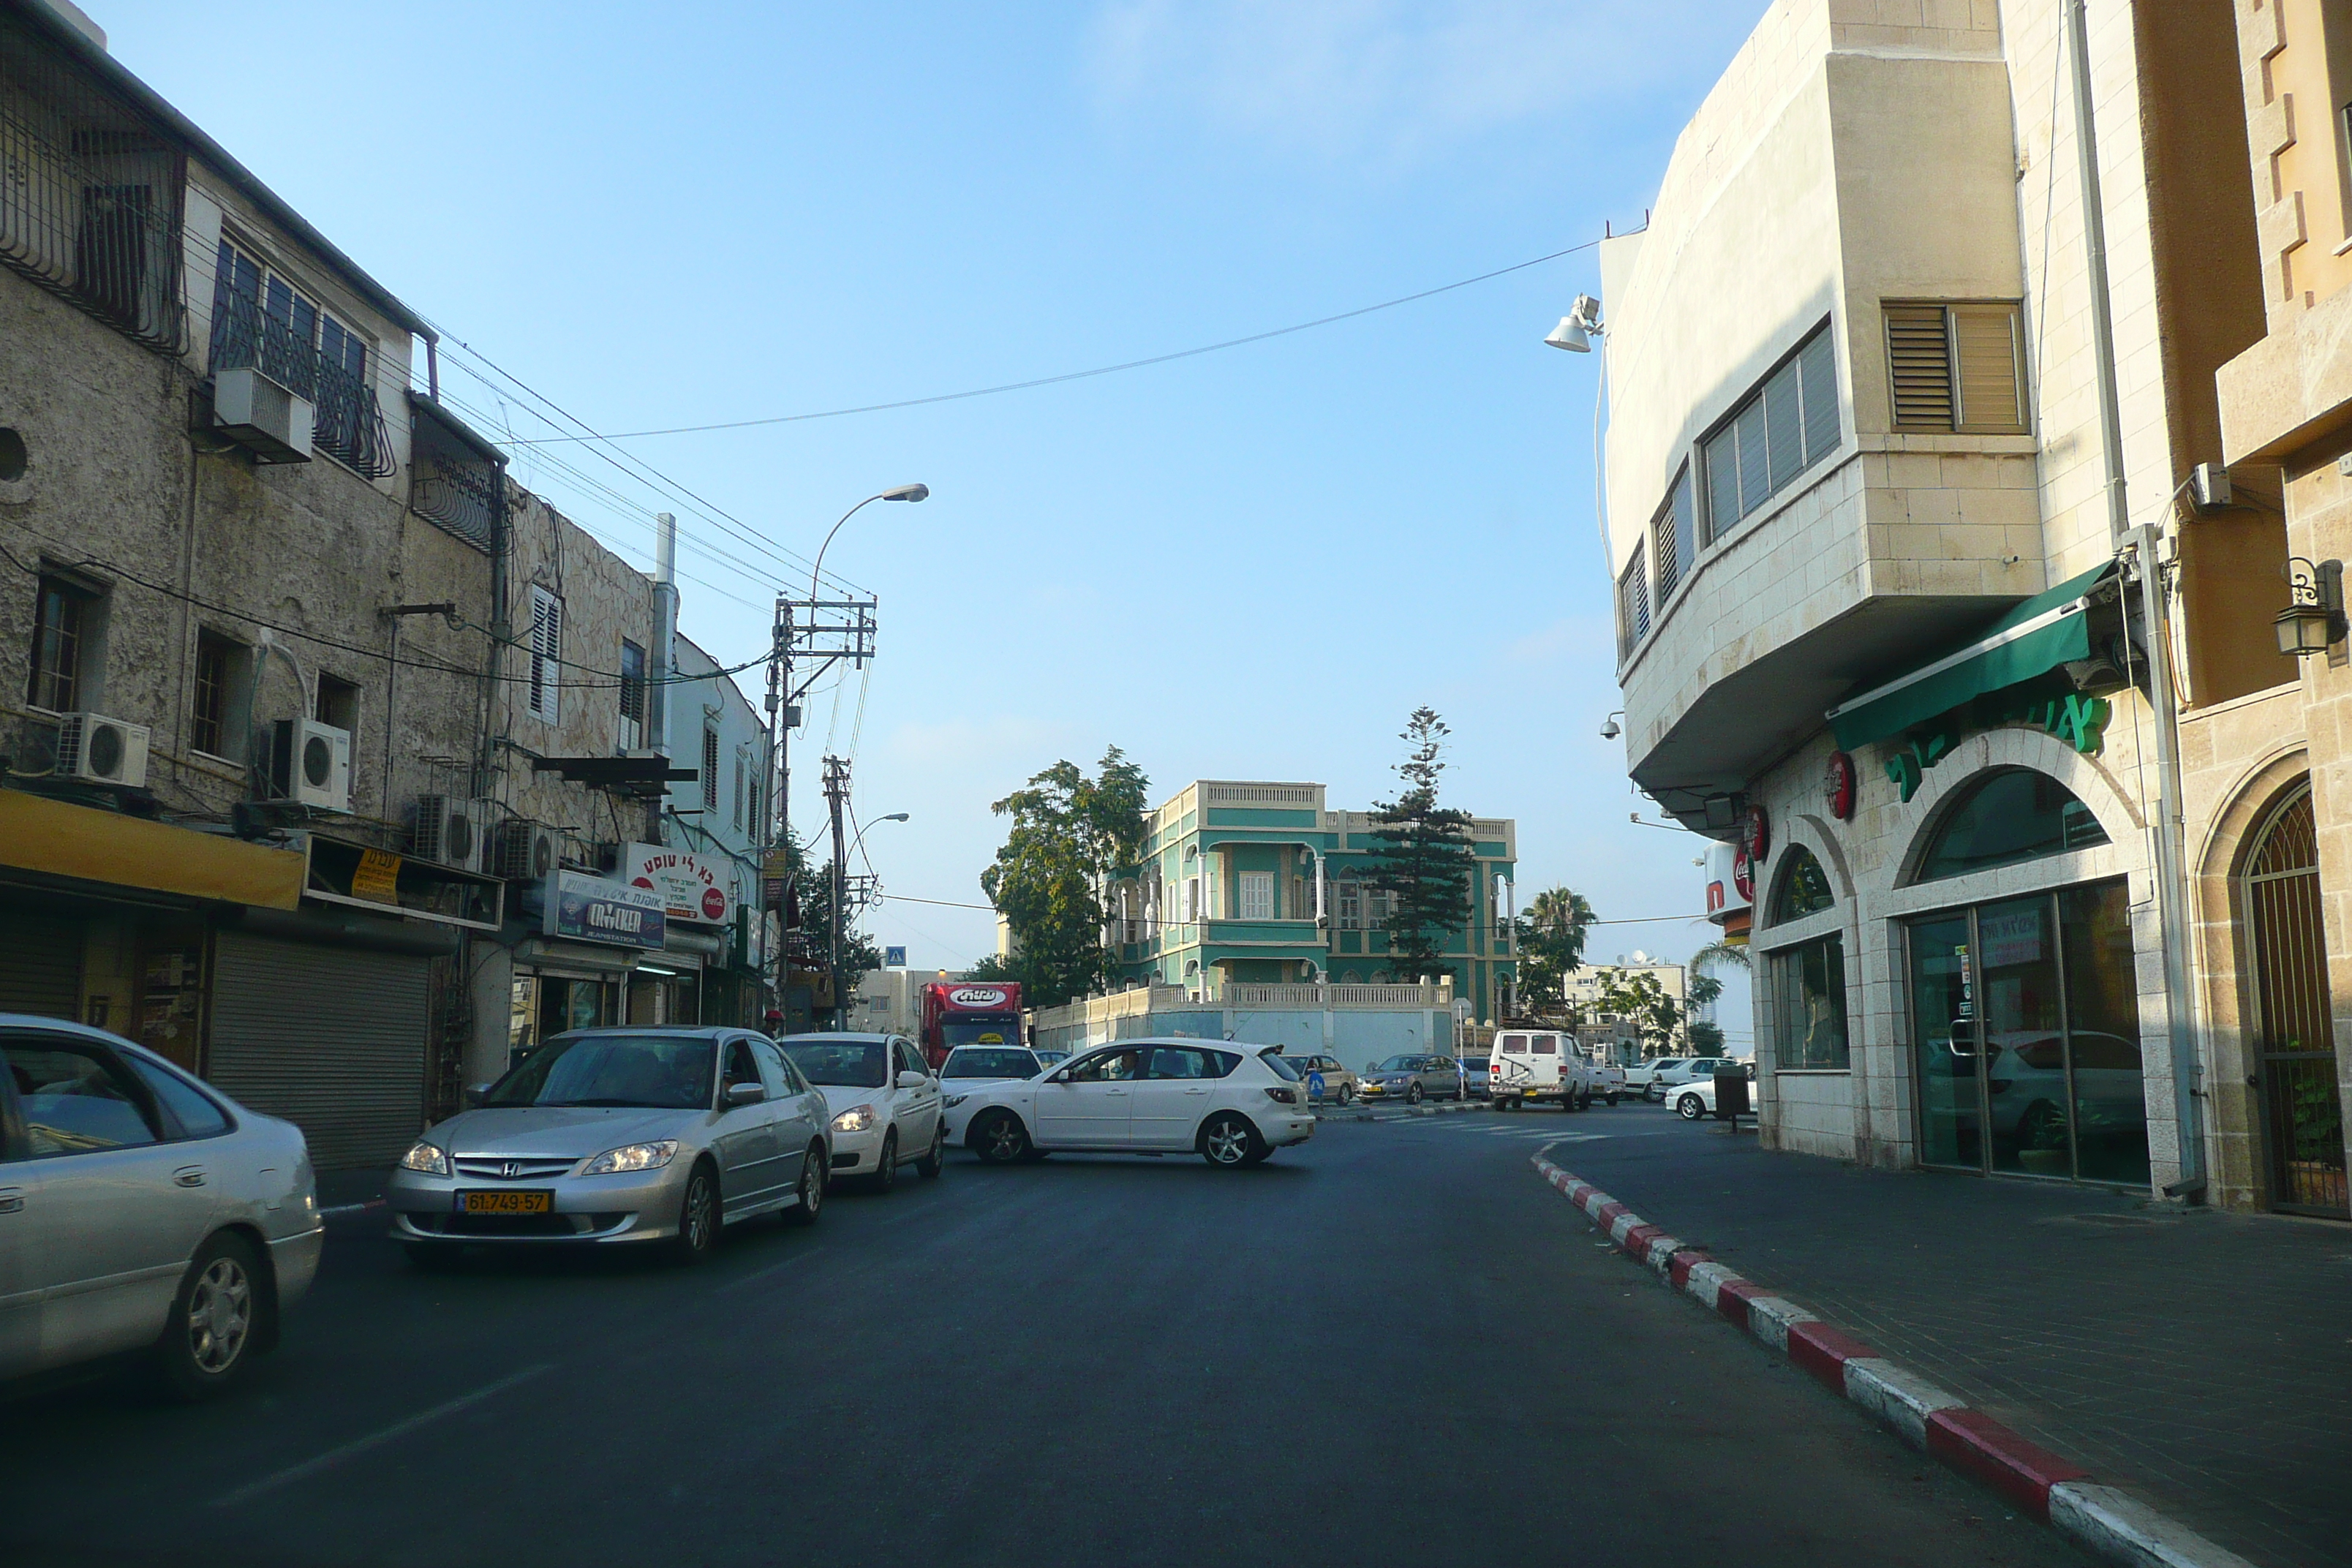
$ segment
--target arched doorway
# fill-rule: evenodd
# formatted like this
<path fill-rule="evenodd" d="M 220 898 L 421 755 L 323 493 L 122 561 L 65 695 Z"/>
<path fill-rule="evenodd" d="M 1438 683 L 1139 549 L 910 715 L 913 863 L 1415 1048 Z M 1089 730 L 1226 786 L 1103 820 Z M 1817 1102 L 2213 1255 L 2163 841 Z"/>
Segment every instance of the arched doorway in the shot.
<path fill-rule="evenodd" d="M 2343 1120 L 2338 1091 L 2312 796 L 2307 780 L 2273 808 L 2260 829 L 2242 879 L 2242 906 L 2249 944 L 2250 1020 L 2261 1094 L 2273 1206 L 2284 1211 L 2347 1217 L 2348 1210 Z"/>

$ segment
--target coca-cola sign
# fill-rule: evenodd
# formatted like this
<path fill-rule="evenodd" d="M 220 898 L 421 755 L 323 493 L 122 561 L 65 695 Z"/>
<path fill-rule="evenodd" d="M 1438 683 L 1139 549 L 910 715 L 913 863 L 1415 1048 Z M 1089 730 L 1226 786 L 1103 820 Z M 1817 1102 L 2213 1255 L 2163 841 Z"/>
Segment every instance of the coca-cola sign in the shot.
<path fill-rule="evenodd" d="M 634 886 L 660 895 L 667 920 L 695 923 L 726 924 L 731 917 L 736 896 L 731 868 L 723 857 L 642 843 L 626 845 L 619 876 Z"/>

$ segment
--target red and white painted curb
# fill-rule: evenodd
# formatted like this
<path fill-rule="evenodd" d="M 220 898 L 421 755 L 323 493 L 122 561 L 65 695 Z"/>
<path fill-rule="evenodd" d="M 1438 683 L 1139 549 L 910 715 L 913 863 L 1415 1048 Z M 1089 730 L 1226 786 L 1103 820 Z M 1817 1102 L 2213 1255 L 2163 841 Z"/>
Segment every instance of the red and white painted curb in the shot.
<path fill-rule="evenodd" d="M 1789 1300 L 1729 1270 L 1551 1162 L 1548 1148 L 1532 1158 L 1535 1167 L 1626 1255 L 1651 1268 L 1668 1287 L 1696 1299 L 1871 1414 L 1905 1441 L 2000 1494 L 2015 1506 L 2100 1558 L 2134 1568 L 2253 1568 L 2251 1564 L 2115 1488 L 2095 1483 L 2085 1471 L 2033 1444 L 1950 1393 Z"/>

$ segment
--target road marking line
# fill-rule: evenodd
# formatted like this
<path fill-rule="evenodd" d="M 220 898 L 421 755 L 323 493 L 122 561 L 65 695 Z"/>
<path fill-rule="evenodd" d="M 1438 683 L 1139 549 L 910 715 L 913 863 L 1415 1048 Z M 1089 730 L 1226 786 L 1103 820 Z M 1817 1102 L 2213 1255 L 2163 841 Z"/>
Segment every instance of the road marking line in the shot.
<path fill-rule="evenodd" d="M 215 1500 L 215 1508 L 232 1508 L 293 1482 L 301 1480 L 495 1396 L 553 1369 L 551 1363 L 533 1365 L 485 1386 L 232 1491 Z"/>

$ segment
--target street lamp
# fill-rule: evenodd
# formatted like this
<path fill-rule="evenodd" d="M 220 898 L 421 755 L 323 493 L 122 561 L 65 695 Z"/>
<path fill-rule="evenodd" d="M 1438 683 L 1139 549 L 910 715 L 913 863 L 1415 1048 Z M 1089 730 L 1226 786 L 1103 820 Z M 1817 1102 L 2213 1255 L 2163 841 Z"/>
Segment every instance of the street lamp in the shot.
<path fill-rule="evenodd" d="M 814 602 L 818 596 L 818 581 L 824 554 L 833 538 L 848 520 L 866 505 L 877 500 L 919 502 L 927 499 L 930 493 L 927 484 L 910 483 L 891 488 L 863 500 L 843 515 L 827 533 L 813 566 L 811 597 Z"/>
<path fill-rule="evenodd" d="M 2341 562 L 2333 560 L 2315 564 L 2305 558 L 2294 557 L 2288 561 L 2292 604 L 2274 618 L 2274 629 L 2280 654 L 2299 658 L 2324 655 L 2332 644 L 2346 639 L 2347 618 L 2344 607 Z"/>
<path fill-rule="evenodd" d="M 1590 295 L 1580 294 L 1574 303 L 1570 313 L 1561 319 L 1559 324 L 1544 341 L 1548 345 L 1569 352 L 1587 353 L 1591 351 L 1591 333 L 1605 331 L 1601 317 L 1601 302 Z"/>

